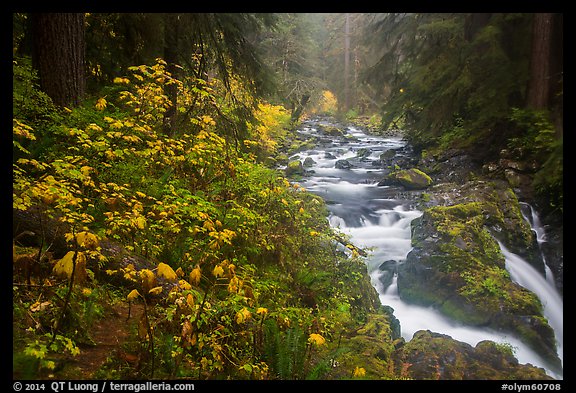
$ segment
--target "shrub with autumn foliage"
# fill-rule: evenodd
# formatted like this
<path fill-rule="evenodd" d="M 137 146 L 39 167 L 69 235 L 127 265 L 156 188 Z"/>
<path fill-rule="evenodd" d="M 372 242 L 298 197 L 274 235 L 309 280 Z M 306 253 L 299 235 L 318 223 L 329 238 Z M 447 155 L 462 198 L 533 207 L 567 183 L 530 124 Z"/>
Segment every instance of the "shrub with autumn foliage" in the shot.
<path fill-rule="evenodd" d="M 280 173 L 259 163 L 259 158 L 275 153 L 276 139 L 283 135 L 289 116 L 284 108 L 261 102 L 242 144 L 222 130 L 226 122 L 217 116 L 231 112 L 230 103 L 218 91 L 218 83 L 195 79 L 176 80 L 166 70 L 162 59 L 154 65 L 130 67 L 131 75 L 118 79 L 100 95 L 74 110 L 55 111 L 39 123 L 34 121 L 34 104 L 25 105 L 32 110 L 14 113 L 13 211 L 36 211 L 40 217 L 61 223 L 68 231 L 62 234 L 68 248 L 61 255 L 51 254 L 51 245 L 42 242 L 26 247 L 15 238 L 15 255 L 29 252 L 50 269 L 29 272 L 27 282 L 15 275 L 14 296 L 15 366 L 27 365 L 27 377 L 46 376 L 67 361 L 59 353 L 64 345 L 73 356 L 79 344 L 90 342 L 90 321 L 104 316 L 85 305 L 97 299 L 99 311 L 118 301 L 144 306 L 138 325 L 139 340 L 129 349 L 140 354 L 138 367 L 123 368 L 120 374 L 114 373 L 114 358 L 102 367 L 101 375 L 125 378 L 176 377 L 260 379 L 306 377 L 330 350 L 329 345 L 345 327 L 362 318 L 374 305 L 362 260 L 339 253 L 334 234 L 326 219 L 327 211 L 321 199 L 288 182 Z M 136 255 L 150 262 L 146 267 L 133 264 L 111 267 L 100 245 L 110 241 L 120 245 L 124 253 Z M 295 353 L 273 343 L 272 333 L 280 337 L 300 331 L 303 339 L 295 342 L 302 354 L 298 368 L 285 375 L 277 365 L 294 360 Z M 179 88 L 179 129 L 164 133 L 163 115 L 172 104 L 162 92 L 168 82 Z M 121 277 L 126 286 L 118 286 L 115 277 Z"/>

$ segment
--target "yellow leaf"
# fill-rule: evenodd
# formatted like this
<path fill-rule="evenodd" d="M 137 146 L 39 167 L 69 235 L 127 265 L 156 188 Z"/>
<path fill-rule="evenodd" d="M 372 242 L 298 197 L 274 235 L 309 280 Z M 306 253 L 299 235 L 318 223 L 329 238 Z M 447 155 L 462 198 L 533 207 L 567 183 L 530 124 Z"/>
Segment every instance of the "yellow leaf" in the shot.
<path fill-rule="evenodd" d="M 96 109 L 100 111 L 104 110 L 105 109 L 107 105 L 107 101 L 103 98 L 99 98 L 96 103 L 95 106 Z"/>
<path fill-rule="evenodd" d="M 158 295 L 162 292 L 163 288 L 162 286 L 158 286 L 149 290 L 148 293 L 154 295 Z"/>
<path fill-rule="evenodd" d="M 183 277 L 185 274 L 182 268 L 180 266 L 176 271 L 177 276 L 179 277 Z"/>
<path fill-rule="evenodd" d="M 73 262 L 75 251 L 70 251 L 61 259 L 55 264 L 53 268 L 53 272 L 57 275 L 66 277 L 70 280 L 74 266 Z M 84 253 L 78 252 L 76 259 L 76 271 L 75 278 L 83 278 L 86 274 L 86 259 Z"/>
<path fill-rule="evenodd" d="M 319 346 L 325 344 L 325 340 L 324 337 L 319 334 L 313 333 L 312 332 L 309 336 L 308 341 L 310 343 Z"/>
<path fill-rule="evenodd" d="M 139 273 L 139 275 L 142 281 L 142 285 L 145 290 L 148 290 L 154 287 L 156 283 L 155 275 L 154 272 L 148 269 L 142 269 Z"/>
<path fill-rule="evenodd" d="M 187 296 L 186 301 L 189 307 L 193 307 L 194 305 L 194 298 L 190 292 Z"/>
<path fill-rule="evenodd" d="M 251 316 L 251 312 L 244 307 L 241 311 L 237 312 L 236 317 L 236 322 L 237 324 L 241 324 L 249 320 Z"/>
<path fill-rule="evenodd" d="M 97 236 L 89 232 L 83 231 L 85 232 L 81 232 L 76 235 L 76 241 L 80 247 L 82 247 L 93 250 L 97 248 L 98 244 L 98 240 Z"/>
<path fill-rule="evenodd" d="M 268 313 L 268 309 L 267 308 L 259 307 L 256 312 L 258 314 L 266 315 Z"/>
<path fill-rule="evenodd" d="M 187 290 L 191 289 L 191 285 L 185 280 L 181 279 L 180 281 L 179 279 L 179 287 L 183 289 L 183 290 Z"/>
<path fill-rule="evenodd" d="M 178 279 L 176 274 L 174 270 L 168 265 L 162 262 L 158 264 L 158 275 L 163 277 L 171 281 L 175 281 Z"/>
<path fill-rule="evenodd" d="M 214 268 L 213 273 L 213 275 L 216 277 L 222 277 L 224 273 L 224 272 L 223 268 L 219 265 L 218 265 Z"/>
<path fill-rule="evenodd" d="M 366 370 L 364 368 L 356 366 L 353 375 L 355 377 L 361 377 L 365 376 L 366 372 Z"/>
<path fill-rule="evenodd" d="M 190 282 L 194 285 L 199 285 L 201 278 L 201 271 L 200 267 L 195 267 L 190 274 Z"/>
<path fill-rule="evenodd" d="M 228 291 L 232 293 L 237 293 L 241 284 L 241 283 L 237 276 L 233 276 L 228 285 Z"/>
<path fill-rule="evenodd" d="M 113 81 L 114 84 L 129 84 L 130 80 L 126 78 L 116 77 Z"/>
<path fill-rule="evenodd" d="M 137 298 L 141 294 L 137 291 L 139 290 L 134 289 L 127 295 L 127 299 L 130 301 L 131 301 Z"/>

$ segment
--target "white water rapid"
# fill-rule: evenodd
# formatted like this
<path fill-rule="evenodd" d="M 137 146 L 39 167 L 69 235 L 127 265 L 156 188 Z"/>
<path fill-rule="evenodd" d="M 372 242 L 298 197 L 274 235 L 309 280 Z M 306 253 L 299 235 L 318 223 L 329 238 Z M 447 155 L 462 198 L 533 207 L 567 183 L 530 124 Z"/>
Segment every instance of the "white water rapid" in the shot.
<path fill-rule="evenodd" d="M 511 345 L 519 362 L 523 364 L 529 363 L 544 368 L 553 378 L 563 378 L 549 369 L 541 357 L 521 341 L 512 336 L 495 331 L 464 326 L 448 319 L 432 308 L 427 308 L 409 304 L 399 298 L 395 274 L 390 285 L 385 288 L 380 276 L 387 273 L 378 268 L 385 261 L 404 262 L 411 248 L 411 222 L 423 213 L 410 206 L 410 201 L 386 186 L 377 186 L 377 182 L 384 176 L 380 163 L 380 154 L 390 149 L 395 150 L 397 155 L 402 155 L 406 143 L 400 138 L 387 138 L 370 136 L 355 128 L 348 127 L 347 132 L 352 136 L 349 140 L 334 138 L 329 142 L 321 143 L 313 150 L 299 154 L 297 158 L 303 161 L 307 156 L 314 160 L 312 166 L 307 168 L 311 173 L 299 183 L 309 191 L 321 196 L 327 201 L 331 214 L 329 219 L 332 226 L 349 235 L 354 245 L 372 250 L 366 259 L 367 269 L 382 304 L 393 308 L 395 317 L 400 321 L 402 336 L 409 341 L 417 330 L 427 330 L 448 335 L 455 339 L 475 346 L 479 341 L 487 340 Z M 545 284 L 547 280 L 542 280 L 523 265 L 527 263 L 503 249 L 511 275 L 515 281 L 533 291 L 542 299 L 551 299 L 545 302 L 546 316 L 557 333 L 560 353 L 562 349 L 562 303 Z M 299 132 L 309 137 L 323 137 L 318 133 L 317 124 L 311 123 Z M 349 169 L 337 169 L 334 164 L 338 160 L 348 160 L 353 166 Z"/>

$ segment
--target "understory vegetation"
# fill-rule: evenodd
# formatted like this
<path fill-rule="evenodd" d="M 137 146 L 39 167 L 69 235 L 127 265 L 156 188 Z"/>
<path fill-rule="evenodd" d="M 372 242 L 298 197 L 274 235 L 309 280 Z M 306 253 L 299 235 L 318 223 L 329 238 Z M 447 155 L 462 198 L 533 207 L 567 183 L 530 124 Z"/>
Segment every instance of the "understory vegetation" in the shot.
<path fill-rule="evenodd" d="M 111 355 L 95 376 L 101 378 L 158 378 L 177 377 L 258 379 L 322 377 L 318 367 L 326 361 L 338 335 L 363 320 L 374 305 L 362 260 L 353 252 L 338 251 L 335 232 L 329 227 L 323 201 L 259 162 L 275 151 L 277 142 L 288 132 L 289 115 L 283 108 L 260 101 L 253 122 L 245 124 L 246 137 L 241 138 L 227 131 L 225 119 L 238 122 L 218 80 L 175 79 L 166 71 L 164 61 L 130 68 L 131 74 L 117 80 L 101 95 L 74 109 L 57 109 L 38 88 L 27 59 L 14 61 L 13 186 L 13 209 L 36 212 L 45 222 L 37 223 L 44 233 L 27 234 L 15 227 L 13 299 L 14 371 L 18 378 L 43 378 L 74 374 L 73 359 L 86 347 L 93 346 L 92 327 L 109 314 L 112 306 L 122 302 L 143 306 L 141 315 L 118 316 L 118 323 L 129 325 L 134 339 L 126 341 L 124 350 L 138 359 L 138 363 L 121 363 Z M 178 109 L 178 132 L 169 136 L 162 132 L 162 119 L 170 104 L 161 87 L 166 83 L 176 84 L 182 101 Z M 139 255 L 149 262 L 148 266 L 113 264 L 101 249 L 104 242 L 117 244 L 125 254 Z M 55 222 L 64 228 L 65 250 L 54 248 L 46 236 Z M 241 83 L 236 84 L 237 96 L 242 96 Z"/>

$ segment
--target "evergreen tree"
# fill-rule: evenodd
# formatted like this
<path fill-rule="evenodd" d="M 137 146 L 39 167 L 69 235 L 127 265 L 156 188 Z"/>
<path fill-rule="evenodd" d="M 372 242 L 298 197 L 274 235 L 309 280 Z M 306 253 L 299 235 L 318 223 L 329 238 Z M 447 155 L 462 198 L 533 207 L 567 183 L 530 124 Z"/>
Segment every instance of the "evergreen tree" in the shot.
<path fill-rule="evenodd" d="M 31 15 L 32 21 L 32 31 L 34 46 L 33 61 L 38 70 L 41 88 L 58 106 L 75 106 L 79 105 L 85 93 L 86 80 L 85 71 L 85 40 L 84 13 L 36 13 Z"/>

